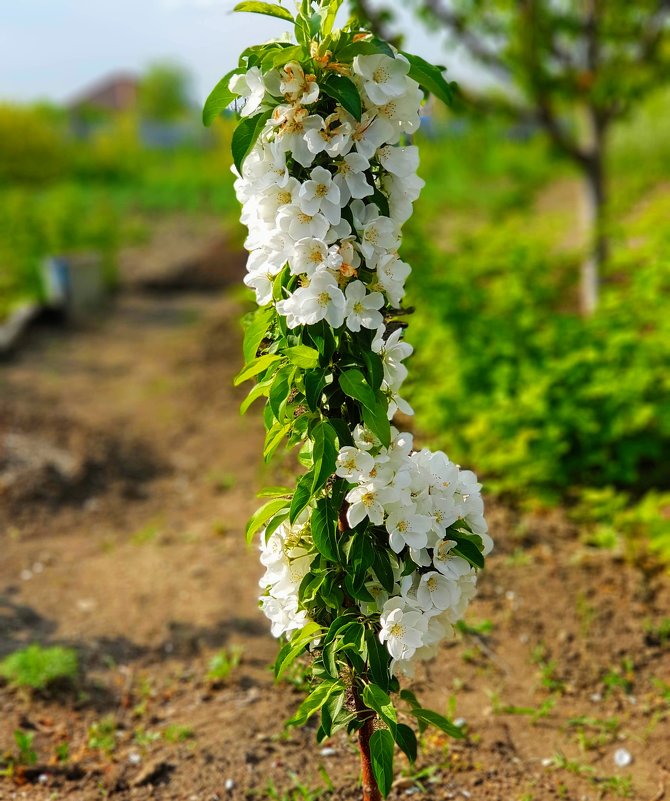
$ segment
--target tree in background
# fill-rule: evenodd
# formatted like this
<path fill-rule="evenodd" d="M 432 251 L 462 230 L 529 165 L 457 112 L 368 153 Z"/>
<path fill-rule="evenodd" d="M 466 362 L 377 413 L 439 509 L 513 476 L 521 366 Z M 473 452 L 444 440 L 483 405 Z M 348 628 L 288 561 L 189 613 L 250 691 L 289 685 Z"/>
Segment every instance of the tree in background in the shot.
<path fill-rule="evenodd" d="M 582 267 L 580 296 L 583 313 L 591 314 L 597 306 L 601 273 L 608 257 L 607 194 L 607 147 L 612 124 L 623 117 L 651 91 L 670 78 L 670 49 L 668 42 L 670 3 L 666 0 L 559 0 L 415 0 L 414 5 L 421 17 L 433 28 L 439 26 L 464 47 L 472 58 L 493 72 L 509 90 L 494 97 L 468 98 L 482 106 L 536 121 L 546 132 L 557 150 L 576 165 L 584 179 L 586 214 L 590 232 L 589 254 Z M 381 28 L 387 37 L 392 18 L 391 7 L 372 6 L 368 0 L 351 0 L 355 12 L 369 19 L 371 26 Z"/>
<path fill-rule="evenodd" d="M 188 71 L 179 64 L 167 61 L 155 63 L 149 67 L 139 83 L 139 108 L 142 115 L 149 119 L 162 122 L 171 122 L 184 117 L 192 106 L 191 97 L 191 77 Z"/>

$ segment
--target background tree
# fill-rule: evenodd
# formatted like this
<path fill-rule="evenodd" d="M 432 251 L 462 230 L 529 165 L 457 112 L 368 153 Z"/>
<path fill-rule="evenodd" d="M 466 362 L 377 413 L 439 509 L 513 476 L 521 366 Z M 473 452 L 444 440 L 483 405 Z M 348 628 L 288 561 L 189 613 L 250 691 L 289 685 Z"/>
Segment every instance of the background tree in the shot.
<path fill-rule="evenodd" d="M 171 122 L 184 116 L 192 105 L 191 98 L 191 77 L 188 71 L 178 63 L 165 61 L 155 63 L 149 67 L 141 80 L 139 88 L 139 106 L 141 114 L 148 119 L 164 122 Z"/>
<path fill-rule="evenodd" d="M 592 313 L 598 302 L 600 276 L 608 257 L 607 192 L 607 146 L 612 124 L 625 115 L 649 92 L 670 78 L 670 50 L 668 43 L 670 4 L 667 0 L 642 0 L 633 4 L 625 0 L 517 0 L 415 0 L 416 11 L 434 28 L 437 24 L 465 48 L 472 58 L 493 72 L 508 90 L 493 97 L 469 96 L 477 104 L 535 121 L 544 129 L 559 152 L 575 164 L 583 176 L 587 219 L 590 233 L 589 253 L 582 267 L 580 296 L 583 313 Z M 388 33 L 390 8 L 372 7 L 368 0 L 354 0 L 354 10 Z"/>

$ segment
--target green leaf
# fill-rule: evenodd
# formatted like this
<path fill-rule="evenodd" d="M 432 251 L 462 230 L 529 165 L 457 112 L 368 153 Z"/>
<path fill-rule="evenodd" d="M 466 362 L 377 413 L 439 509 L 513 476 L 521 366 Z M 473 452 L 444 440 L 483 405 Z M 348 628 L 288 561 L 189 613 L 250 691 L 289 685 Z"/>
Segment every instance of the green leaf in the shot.
<path fill-rule="evenodd" d="M 381 39 L 376 37 L 372 37 L 352 42 L 335 51 L 336 56 L 338 61 L 347 61 L 351 60 L 358 55 L 368 55 L 383 54 L 393 58 L 396 56 L 388 43 Z"/>
<path fill-rule="evenodd" d="M 265 535 L 266 540 L 281 526 L 288 517 L 288 509 L 279 513 L 278 513 L 269 520 L 265 528 L 264 537 Z"/>
<path fill-rule="evenodd" d="M 317 492 L 334 472 L 336 467 L 337 451 L 336 443 L 337 437 L 335 429 L 326 421 L 320 421 L 313 429 L 311 433 L 313 444 L 312 456 L 313 462 L 313 483 L 311 489 L 311 494 Z"/>
<path fill-rule="evenodd" d="M 390 657 L 387 649 L 379 640 L 375 632 L 368 630 L 365 635 L 368 653 L 368 659 L 370 674 L 374 682 L 387 692 L 390 675 L 389 677 L 389 667 Z"/>
<path fill-rule="evenodd" d="M 299 515 L 307 506 L 312 496 L 311 488 L 312 486 L 314 475 L 311 470 L 302 476 L 298 482 L 296 488 L 290 507 L 289 518 L 291 524 L 293 524 Z"/>
<path fill-rule="evenodd" d="M 254 385 L 240 406 L 240 414 L 245 414 L 249 407 L 254 401 L 262 396 L 267 396 L 273 380 L 272 378 Z"/>
<path fill-rule="evenodd" d="M 375 393 L 368 383 L 363 373 L 359 370 L 354 368 L 344 371 L 339 378 L 339 383 L 340 387 L 345 394 L 362 404 L 365 408 L 376 410 L 378 403 Z"/>
<path fill-rule="evenodd" d="M 350 569 L 348 578 L 352 579 L 352 584 L 356 587 L 362 587 L 367 577 L 367 572 L 374 560 L 374 548 L 371 540 L 367 532 L 356 532 L 347 543 L 347 562 Z"/>
<path fill-rule="evenodd" d="M 377 548 L 374 551 L 374 560 L 372 566 L 376 577 L 381 585 L 387 592 L 392 593 L 394 588 L 395 578 L 389 555 L 385 549 Z"/>
<path fill-rule="evenodd" d="M 453 723 L 443 716 L 431 710 L 420 708 L 414 708 L 409 711 L 420 721 L 436 727 L 453 737 L 457 739 L 462 739 L 465 735 L 461 728 L 457 727 Z"/>
<path fill-rule="evenodd" d="M 446 81 L 442 74 L 442 70 L 426 61 L 422 57 L 403 52 L 402 53 L 410 63 L 409 77 L 413 79 L 429 92 L 448 106 L 452 106 L 454 95 L 454 90 L 453 85 Z"/>
<path fill-rule="evenodd" d="M 311 531 L 314 544 L 317 549 L 328 561 L 339 562 L 339 557 L 337 537 L 337 513 L 332 507 L 327 499 L 322 499 L 317 504 L 311 518 Z"/>
<path fill-rule="evenodd" d="M 467 533 L 462 531 L 454 526 L 447 528 L 447 537 L 456 541 L 457 545 L 453 547 L 450 552 L 465 559 L 473 566 L 477 568 L 483 569 L 485 565 L 485 558 L 481 550 L 483 546 L 481 538 L 477 535 Z"/>
<path fill-rule="evenodd" d="M 278 18 L 291 22 L 295 20 L 286 8 L 276 4 L 261 2 L 240 2 L 234 7 L 233 11 L 240 12 L 245 12 L 261 14 Z"/>
<path fill-rule="evenodd" d="M 275 662 L 274 669 L 275 678 L 279 680 L 283 677 L 286 671 L 299 655 L 304 651 L 311 641 L 317 637 L 321 631 L 321 627 L 316 623 L 311 621 L 296 633 L 281 649 Z"/>
<path fill-rule="evenodd" d="M 421 705 L 415 693 L 412 691 L 406 689 L 400 690 L 400 695 L 401 699 L 409 703 L 412 709 L 420 709 Z"/>
<path fill-rule="evenodd" d="M 243 352 L 245 363 L 251 362 L 257 355 L 258 348 L 266 335 L 270 324 L 275 313 L 273 306 L 259 309 L 253 314 L 253 318 L 246 327 L 244 333 L 243 348 Z"/>
<path fill-rule="evenodd" d="M 269 367 L 280 359 L 279 355 L 267 354 L 253 360 L 242 369 L 234 379 L 234 385 L 236 386 L 266 370 Z"/>
<path fill-rule="evenodd" d="M 218 82 L 207 98 L 203 108 L 202 115 L 203 124 L 207 126 L 236 99 L 237 95 L 229 90 L 228 85 L 232 76 L 240 72 L 239 68 L 230 71 Z"/>
<path fill-rule="evenodd" d="M 347 77 L 338 75 L 333 73 L 320 83 L 320 87 L 324 93 L 334 99 L 348 112 L 357 120 L 360 121 L 362 114 L 362 107 L 361 98 L 355 84 Z"/>
<path fill-rule="evenodd" d="M 370 751 L 372 764 L 373 774 L 378 786 L 379 790 L 384 797 L 388 795 L 391 789 L 393 777 L 394 739 L 390 732 L 385 729 L 379 729 L 374 731 L 370 739 Z"/>
<path fill-rule="evenodd" d="M 372 408 L 363 407 L 363 420 L 366 426 L 378 437 L 382 444 L 386 447 L 390 446 L 391 434 L 390 422 L 388 419 L 388 404 L 384 396 L 379 392 L 376 406 Z"/>
<path fill-rule="evenodd" d="M 483 569 L 485 564 L 485 560 L 481 552 L 477 549 L 475 545 L 465 540 L 460 540 L 457 546 L 455 546 L 451 549 L 450 553 L 463 558 L 476 568 Z"/>
<path fill-rule="evenodd" d="M 284 352 L 289 361 L 302 369 L 308 370 L 317 367 L 319 362 L 319 351 L 304 345 L 298 345 L 286 348 Z"/>
<path fill-rule="evenodd" d="M 293 424 L 292 420 L 284 424 L 277 422 L 268 432 L 265 439 L 263 455 L 265 461 L 268 463 L 284 439 L 290 431 Z"/>
<path fill-rule="evenodd" d="M 334 693 L 323 706 L 321 712 L 322 727 L 327 736 L 331 736 L 334 730 L 334 725 L 343 709 L 346 698 L 346 690 L 340 692 Z"/>
<path fill-rule="evenodd" d="M 396 730 L 395 741 L 400 748 L 406 755 L 411 763 L 415 763 L 417 756 L 417 739 L 412 729 L 405 724 L 399 723 Z"/>
<path fill-rule="evenodd" d="M 397 724 L 397 714 L 390 697 L 382 688 L 374 684 L 367 684 L 363 691 L 363 701 L 367 707 L 374 710 L 389 728 L 391 731 L 395 731 Z"/>
<path fill-rule="evenodd" d="M 368 382 L 374 390 L 379 390 L 383 380 L 383 363 L 381 358 L 378 354 L 371 351 L 364 351 L 363 356 L 365 361 L 368 374 Z"/>
<path fill-rule="evenodd" d="M 262 113 L 249 117 L 243 119 L 234 130 L 231 142 L 231 147 L 234 163 L 238 171 L 241 174 L 243 164 L 245 159 L 255 144 L 268 119 L 272 113 L 272 109 Z"/>
<path fill-rule="evenodd" d="M 273 52 L 264 58 L 262 66 L 264 72 L 269 69 L 281 67 L 292 61 L 303 62 L 306 58 L 305 48 L 301 45 L 296 45 L 280 49 L 279 52 Z"/>
<path fill-rule="evenodd" d="M 317 411 L 323 390 L 326 384 L 326 369 L 320 370 L 312 370 L 304 374 L 303 378 L 305 386 L 305 396 L 307 404 L 311 411 Z"/>
<path fill-rule="evenodd" d="M 330 36 L 337 13 L 342 4 L 343 0 L 331 0 L 322 14 L 322 19 L 321 28 L 323 37 Z"/>
<path fill-rule="evenodd" d="M 256 493 L 256 497 L 269 497 L 274 498 L 284 496 L 290 496 L 292 493 L 292 489 L 284 486 L 270 486 L 262 489 Z"/>
<path fill-rule="evenodd" d="M 295 369 L 288 366 L 278 370 L 275 374 L 274 379 L 268 397 L 268 401 L 275 417 L 279 421 L 281 421 L 281 411 L 289 396 L 291 383 Z"/>
<path fill-rule="evenodd" d="M 323 706 L 334 693 L 341 692 L 344 688 L 343 684 L 338 681 L 324 681 L 313 690 L 302 703 L 293 717 L 287 724 L 289 726 L 303 726 L 311 716 Z"/>
<path fill-rule="evenodd" d="M 274 499 L 269 501 L 258 509 L 252 516 L 248 522 L 245 529 L 246 543 L 250 543 L 255 533 L 275 514 L 288 506 L 287 499 Z"/>

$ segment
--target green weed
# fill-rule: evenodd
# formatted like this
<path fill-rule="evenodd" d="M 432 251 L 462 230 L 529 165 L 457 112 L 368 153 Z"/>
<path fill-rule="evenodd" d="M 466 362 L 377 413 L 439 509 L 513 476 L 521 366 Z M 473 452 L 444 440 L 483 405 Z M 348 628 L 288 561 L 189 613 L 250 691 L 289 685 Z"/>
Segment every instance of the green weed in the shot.
<path fill-rule="evenodd" d="M 33 747 L 33 741 L 35 736 L 34 732 L 28 732 L 18 729 L 13 732 L 14 739 L 18 749 L 18 764 L 25 765 L 33 765 L 37 763 L 37 754 Z"/>
<path fill-rule="evenodd" d="M 113 753 L 116 748 L 117 742 L 117 727 L 116 720 L 111 715 L 99 721 L 95 722 L 89 727 L 88 734 L 88 747 L 94 750 L 101 751 L 109 756 Z"/>
<path fill-rule="evenodd" d="M 206 678 L 210 683 L 222 683 L 226 681 L 234 670 L 239 666 L 243 655 L 243 648 L 239 646 L 232 646 L 218 652 L 209 662 Z"/>
<path fill-rule="evenodd" d="M 585 716 L 569 719 L 567 724 L 568 728 L 573 731 L 580 748 L 583 752 L 600 748 L 616 741 L 620 728 L 620 721 L 616 718 L 608 718 L 602 719 Z"/>
<path fill-rule="evenodd" d="M 195 738 L 195 733 L 191 727 L 177 724 L 170 724 L 162 731 L 162 738 L 169 743 L 181 743 Z"/>
<path fill-rule="evenodd" d="M 79 669 L 77 654 L 73 649 L 57 646 L 44 648 L 37 644 L 33 644 L 22 650 L 9 655 L 0 664 L 0 675 L 10 682 L 14 686 L 36 690 L 41 690 L 46 688 L 54 682 L 66 680 L 72 682 L 76 679 Z"/>

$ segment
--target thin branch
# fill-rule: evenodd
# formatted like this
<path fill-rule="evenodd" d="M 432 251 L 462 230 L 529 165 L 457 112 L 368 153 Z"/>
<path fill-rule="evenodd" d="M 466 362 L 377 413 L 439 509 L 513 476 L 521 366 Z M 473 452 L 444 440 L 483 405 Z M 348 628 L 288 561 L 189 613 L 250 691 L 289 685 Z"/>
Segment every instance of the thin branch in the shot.
<path fill-rule="evenodd" d="M 453 34 L 458 38 L 459 43 L 463 44 L 472 56 L 507 79 L 511 76 L 509 68 L 501 56 L 485 44 L 483 40 L 473 33 L 465 18 L 446 6 L 439 0 L 424 0 L 423 5 L 425 9 L 429 11 L 436 20 L 441 23 Z"/>

